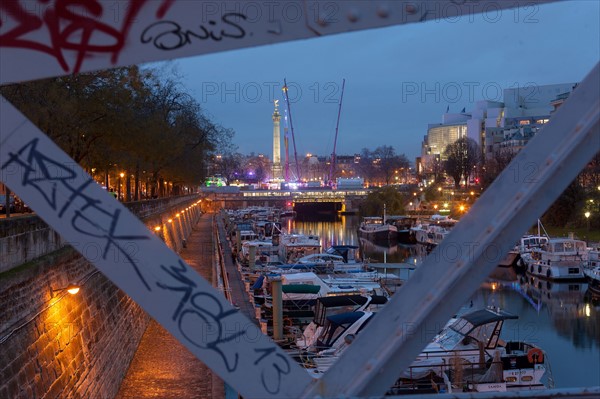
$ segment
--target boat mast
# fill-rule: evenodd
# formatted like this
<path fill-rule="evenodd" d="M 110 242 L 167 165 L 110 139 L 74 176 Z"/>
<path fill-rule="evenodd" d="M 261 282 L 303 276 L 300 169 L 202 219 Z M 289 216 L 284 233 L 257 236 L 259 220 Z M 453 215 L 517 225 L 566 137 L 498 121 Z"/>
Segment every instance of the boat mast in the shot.
<path fill-rule="evenodd" d="M 333 186 L 333 181 L 335 169 L 336 161 L 336 148 L 338 133 L 339 124 L 342 106 L 342 102 L 343 98 L 345 83 L 345 79 L 343 79 L 342 87 L 337 118 L 334 141 L 333 150 L 331 157 L 330 169 L 329 176 L 329 186 Z"/>
<path fill-rule="evenodd" d="M 284 129 L 284 136 L 285 158 L 285 182 L 289 182 L 290 178 L 289 177 L 289 153 L 288 120 L 288 113 L 286 108 L 285 112 L 284 121 L 285 122 Z"/>
<path fill-rule="evenodd" d="M 383 223 L 385 226 L 386 222 L 386 203 L 384 203 L 383 206 Z"/>
<path fill-rule="evenodd" d="M 289 115 L 290 130 L 291 130 L 292 139 L 294 150 L 295 163 L 296 163 L 297 180 L 300 180 L 300 174 L 296 148 L 295 138 L 292 119 L 292 115 L 290 105 L 288 94 L 288 89 L 286 80 L 284 77 L 284 85 L 283 90 L 285 95 L 288 113 Z"/>

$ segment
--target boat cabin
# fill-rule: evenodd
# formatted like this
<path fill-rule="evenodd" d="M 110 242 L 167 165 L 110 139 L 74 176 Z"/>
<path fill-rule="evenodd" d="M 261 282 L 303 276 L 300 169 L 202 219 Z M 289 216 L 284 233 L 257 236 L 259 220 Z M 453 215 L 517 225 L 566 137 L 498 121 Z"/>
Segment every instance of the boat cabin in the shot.
<path fill-rule="evenodd" d="M 348 340 L 352 340 L 356 334 L 364 328 L 373 317 L 375 313 L 361 311 L 331 315 L 327 317 L 327 323 L 325 328 L 317 340 L 315 349 L 322 350 L 338 348 L 348 343 Z"/>
<path fill-rule="evenodd" d="M 352 263 L 359 262 L 358 255 L 358 251 L 359 247 L 354 245 L 334 245 L 327 249 L 325 253 L 333 255 L 341 256 L 345 264 L 346 263 Z"/>
<path fill-rule="evenodd" d="M 250 241 L 254 241 L 258 239 L 258 236 L 254 231 L 250 230 L 243 230 L 239 231 L 240 238 L 240 242 Z"/>
<path fill-rule="evenodd" d="M 546 243 L 541 246 L 542 250 L 555 255 L 582 255 L 586 253 L 587 249 L 586 243 L 584 241 L 569 239 L 552 239 Z"/>
<path fill-rule="evenodd" d="M 464 315 L 459 318 L 440 333 L 435 341 L 444 350 L 453 350 L 460 346 L 464 347 L 474 342 L 482 342 L 485 349 L 494 349 L 497 347 L 500 334 L 504 321 L 508 319 L 517 319 L 518 316 L 502 311 L 497 312 L 487 309 L 482 309 Z"/>

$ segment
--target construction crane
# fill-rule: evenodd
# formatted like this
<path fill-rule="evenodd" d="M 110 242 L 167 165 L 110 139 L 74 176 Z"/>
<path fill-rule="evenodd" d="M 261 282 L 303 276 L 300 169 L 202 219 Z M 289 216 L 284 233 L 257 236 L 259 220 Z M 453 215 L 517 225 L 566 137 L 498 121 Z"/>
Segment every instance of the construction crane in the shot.
<path fill-rule="evenodd" d="M 294 131 L 292 119 L 292 115 L 290 105 L 288 94 L 288 89 L 286 80 L 284 77 L 284 84 L 283 91 L 285 96 L 289 118 L 290 129 L 291 131 L 292 139 L 294 150 L 294 155 L 296 166 L 296 177 L 299 181 L 300 179 L 300 175 L 299 166 L 296 147 Z"/>
<path fill-rule="evenodd" d="M 345 79 L 343 79 L 340 99 L 338 112 L 336 125 L 334 142 L 333 147 L 333 151 L 331 157 L 329 177 L 328 179 L 330 187 L 333 187 L 333 181 L 336 163 L 336 147 L 338 134 L 339 124 L 342 106 L 343 97 L 345 84 Z"/>
<path fill-rule="evenodd" d="M 290 179 L 289 172 L 289 141 L 288 134 L 289 136 L 288 129 L 289 131 L 288 124 L 288 114 L 287 110 L 288 109 L 284 110 L 284 137 L 285 159 L 285 164 L 284 162 L 285 170 L 285 174 L 284 174 L 286 183 L 287 181 L 288 183 Z"/>

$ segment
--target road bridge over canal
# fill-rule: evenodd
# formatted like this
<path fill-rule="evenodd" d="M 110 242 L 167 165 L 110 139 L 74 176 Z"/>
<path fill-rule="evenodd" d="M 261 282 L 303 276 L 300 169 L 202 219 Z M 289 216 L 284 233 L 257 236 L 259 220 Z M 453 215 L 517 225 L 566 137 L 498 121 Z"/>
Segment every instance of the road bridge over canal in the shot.
<path fill-rule="evenodd" d="M 228 208 L 232 209 L 243 208 L 250 206 L 266 206 L 291 207 L 298 212 L 313 211 L 324 211 L 357 212 L 360 201 L 364 200 L 372 189 L 352 189 L 342 190 L 321 189 L 299 190 L 241 190 L 236 187 L 221 187 L 207 189 L 203 191 L 205 198 L 213 202 L 213 206 L 220 208 Z"/>

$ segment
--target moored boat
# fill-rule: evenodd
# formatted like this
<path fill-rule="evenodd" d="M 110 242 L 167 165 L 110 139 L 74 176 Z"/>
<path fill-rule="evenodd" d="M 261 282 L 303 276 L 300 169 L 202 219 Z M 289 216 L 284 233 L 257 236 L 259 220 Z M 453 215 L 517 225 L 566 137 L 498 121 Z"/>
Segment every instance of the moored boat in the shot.
<path fill-rule="evenodd" d="M 443 239 L 447 236 L 458 221 L 445 216 L 437 215 L 433 215 L 430 219 L 416 224 L 412 227 L 410 229 L 414 242 L 431 247 L 434 247 L 442 242 Z"/>
<path fill-rule="evenodd" d="M 589 250 L 588 259 L 586 265 L 584 269 L 584 273 L 587 278 L 589 282 L 589 290 L 596 294 L 600 295 L 600 249 Z"/>
<path fill-rule="evenodd" d="M 542 378 L 546 372 L 545 353 L 542 349 L 530 343 L 520 341 L 505 342 L 500 337 L 504 321 L 518 317 L 502 310 L 485 308 L 473 311 L 452 319 L 423 351 L 408 369 L 404 371 L 390 391 L 391 394 L 432 392 L 446 391 L 450 393 L 467 391 L 499 391 L 545 389 Z M 305 356 L 311 363 L 310 373 L 318 377 L 328 369 L 351 343 L 355 336 L 376 314 L 365 310 L 328 316 L 328 322 L 312 346 L 313 356 Z"/>
<path fill-rule="evenodd" d="M 364 217 L 358 229 L 358 236 L 369 240 L 376 243 L 388 244 L 397 241 L 397 230 L 396 226 L 384 222 L 383 217 Z"/>
<path fill-rule="evenodd" d="M 538 249 L 531 251 L 531 259 L 526 272 L 534 276 L 556 280 L 581 279 L 585 277 L 583 273 L 584 268 L 584 264 L 587 260 L 587 247 L 584 241 L 568 238 L 551 238 Z"/>

